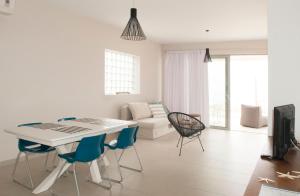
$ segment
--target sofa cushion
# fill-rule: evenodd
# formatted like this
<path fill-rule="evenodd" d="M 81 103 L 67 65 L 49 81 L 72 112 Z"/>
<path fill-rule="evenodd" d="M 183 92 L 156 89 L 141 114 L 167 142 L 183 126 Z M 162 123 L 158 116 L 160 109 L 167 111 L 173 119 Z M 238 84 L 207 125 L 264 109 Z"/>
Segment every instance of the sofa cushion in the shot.
<path fill-rule="evenodd" d="M 169 125 L 169 122 L 167 118 L 144 118 L 146 119 L 137 120 L 138 123 L 140 127 L 148 129 L 153 129 L 161 127 L 164 127 Z"/>
<path fill-rule="evenodd" d="M 149 104 L 149 107 L 153 116 L 153 118 L 166 118 L 167 116 L 167 115 L 164 109 L 162 104 Z"/>
<path fill-rule="evenodd" d="M 129 104 L 121 106 L 120 112 L 120 116 L 121 120 L 132 120 L 133 118 L 128 105 Z"/>
<path fill-rule="evenodd" d="M 138 102 L 136 103 L 129 103 L 129 108 L 131 112 L 133 119 L 133 120 L 137 120 L 147 118 L 152 117 L 152 114 L 149 108 L 148 103 L 144 102 Z"/>

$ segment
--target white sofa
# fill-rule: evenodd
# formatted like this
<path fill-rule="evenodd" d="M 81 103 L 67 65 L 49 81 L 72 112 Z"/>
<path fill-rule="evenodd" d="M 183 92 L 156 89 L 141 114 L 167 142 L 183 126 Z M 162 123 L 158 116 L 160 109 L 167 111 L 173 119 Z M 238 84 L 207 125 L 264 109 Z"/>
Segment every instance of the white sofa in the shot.
<path fill-rule="evenodd" d="M 137 136 L 138 138 L 147 139 L 154 139 L 163 136 L 175 130 L 171 127 L 169 122 L 167 118 L 156 118 L 150 117 L 152 118 L 147 118 L 136 120 L 134 121 L 137 121 L 139 126 L 139 131 Z M 120 112 L 120 116 L 122 120 L 133 120 L 132 115 L 128 105 L 125 105 L 121 107 Z"/>

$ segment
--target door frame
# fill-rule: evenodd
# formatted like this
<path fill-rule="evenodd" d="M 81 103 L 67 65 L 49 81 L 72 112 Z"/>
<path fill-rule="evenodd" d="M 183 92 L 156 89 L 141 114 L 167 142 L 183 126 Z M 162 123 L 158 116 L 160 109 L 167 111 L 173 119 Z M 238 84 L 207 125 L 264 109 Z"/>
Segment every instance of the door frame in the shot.
<path fill-rule="evenodd" d="M 224 127 L 220 126 L 209 125 L 211 126 L 209 127 L 215 129 L 230 130 L 230 55 L 212 55 L 211 57 L 212 59 L 217 58 L 225 59 L 225 103 L 226 101 L 225 106 L 225 125 Z"/>

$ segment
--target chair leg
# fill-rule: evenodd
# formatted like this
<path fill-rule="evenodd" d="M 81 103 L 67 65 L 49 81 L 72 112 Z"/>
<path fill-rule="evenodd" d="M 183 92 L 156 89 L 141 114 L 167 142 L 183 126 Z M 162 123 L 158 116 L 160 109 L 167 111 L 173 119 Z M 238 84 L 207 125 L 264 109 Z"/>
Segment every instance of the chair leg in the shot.
<path fill-rule="evenodd" d="M 15 174 L 17 167 L 17 166 L 19 162 L 20 157 L 22 153 L 20 152 L 19 152 L 16 159 L 14 166 L 14 168 L 12 174 L 12 179 L 15 180 Z"/>
<path fill-rule="evenodd" d="M 179 156 L 181 156 L 182 149 L 183 143 L 183 136 L 181 140 L 180 153 L 179 151 Z"/>
<path fill-rule="evenodd" d="M 45 162 L 44 165 L 45 170 L 48 171 L 48 167 L 47 169 L 49 157 L 50 153 L 48 152 L 46 156 Z"/>
<path fill-rule="evenodd" d="M 117 164 L 119 173 L 120 175 L 120 180 L 119 181 L 117 180 L 111 180 L 118 183 L 119 183 L 123 181 L 123 178 L 120 166 L 119 161 L 117 157 L 116 151 L 114 149 L 114 153 L 116 160 Z"/>
<path fill-rule="evenodd" d="M 119 159 L 115 151 L 115 150 L 113 150 L 115 159 L 118 167 L 118 171 L 120 176 L 120 180 L 109 178 L 111 177 L 105 178 L 102 179 L 109 180 L 110 182 L 121 183 L 123 181 L 123 177 L 120 166 L 119 161 L 120 157 Z M 107 150 L 106 152 L 103 154 L 106 154 Z"/>
<path fill-rule="evenodd" d="M 14 182 L 22 186 L 31 190 L 34 188 L 34 185 L 30 169 L 29 165 L 28 154 L 29 153 L 23 153 L 25 154 L 25 158 L 26 170 L 30 183 L 30 187 L 27 187 L 29 186 L 21 182 L 17 179 L 15 174 L 17 169 L 17 167 L 19 163 L 22 152 L 19 152 L 17 156 L 16 160 L 12 174 L 12 176 L 13 182 Z"/>
<path fill-rule="evenodd" d="M 19 152 L 16 159 L 14 167 L 12 174 L 12 178 L 13 182 L 14 182 L 30 190 L 34 189 L 33 188 L 32 184 L 31 183 L 31 187 L 30 187 L 17 179 L 15 174 L 17 169 L 17 167 L 19 163 L 22 152 Z"/>
<path fill-rule="evenodd" d="M 104 187 L 110 190 L 112 188 L 112 184 L 110 180 L 111 179 L 110 176 L 109 172 L 107 172 L 107 178 L 109 179 L 107 179 L 109 183 L 109 186 L 107 188 L 106 186 Z"/>
<path fill-rule="evenodd" d="M 134 150 L 136 154 L 136 156 L 138 160 L 140 167 L 140 169 L 138 169 L 130 167 L 123 165 L 120 164 L 120 167 L 134 171 L 141 172 L 143 171 L 143 169 L 141 161 L 136 149 L 134 145 L 133 146 Z M 120 157 L 118 161 L 120 162 L 122 156 L 125 150 L 123 148 L 123 150 Z"/>
<path fill-rule="evenodd" d="M 28 176 L 29 176 L 30 182 L 32 189 L 34 188 L 34 184 L 32 178 L 31 171 L 30 170 L 28 156 L 26 152 L 25 154 L 26 164 L 26 168 Z"/>
<path fill-rule="evenodd" d="M 181 137 L 181 136 L 180 134 L 176 147 L 178 147 Z"/>
<path fill-rule="evenodd" d="M 143 172 L 141 171 L 143 171 L 143 168 L 140 157 L 136 149 L 135 145 L 133 145 L 133 147 L 137 156 L 140 166 L 141 169 L 137 171 Z"/>
<path fill-rule="evenodd" d="M 103 188 L 110 190 L 112 186 L 111 181 L 113 179 L 111 179 L 108 171 L 107 174 L 108 177 L 106 178 L 102 176 L 102 179 L 106 180 L 110 183 L 109 184 L 108 186 L 101 184 L 101 181 L 100 183 L 96 183 L 91 180 L 91 174 L 89 174 L 89 177 L 87 181 Z M 91 161 L 89 165 L 91 168 L 92 163 Z M 101 172 L 101 170 L 99 167 L 99 171 Z"/>
<path fill-rule="evenodd" d="M 119 158 L 118 157 L 118 161 L 119 163 L 123 155 L 125 150 L 123 149 Z"/>
<path fill-rule="evenodd" d="M 76 167 L 74 163 L 73 165 L 73 173 L 76 187 L 77 195 L 78 196 L 80 196 L 79 188 L 76 174 Z"/>
<path fill-rule="evenodd" d="M 203 151 L 204 153 L 204 149 L 199 135 L 198 134 L 198 138 Z"/>
<path fill-rule="evenodd" d="M 58 154 L 57 152 L 54 152 L 52 162 L 52 167 L 54 168 L 56 166 L 56 162 Z"/>

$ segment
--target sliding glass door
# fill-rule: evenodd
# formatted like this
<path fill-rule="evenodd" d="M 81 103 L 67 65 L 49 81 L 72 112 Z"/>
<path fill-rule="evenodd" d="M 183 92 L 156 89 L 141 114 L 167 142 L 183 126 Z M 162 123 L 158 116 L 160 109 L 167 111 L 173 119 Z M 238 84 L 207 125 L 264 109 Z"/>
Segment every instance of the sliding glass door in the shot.
<path fill-rule="evenodd" d="M 213 57 L 211 62 L 208 65 L 208 69 L 209 91 L 209 119 L 210 127 L 214 128 L 229 129 L 229 101 L 229 57 L 223 56 Z"/>
<path fill-rule="evenodd" d="M 212 62 L 208 63 L 209 98 L 209 123 L 212 128 L 241 130 L 245 127 L 240 126 L 241 108 L 242 104 L 247 105 L 260 106 L 262 111 L 262 116 L 267 116 L 268 106 L 268 55 L 229 55 L 227 56 L 216 56 L 212 58 Z"/>
<path fill-rule="evenodd" d="M 241 111 L 241 105 L 260 106 L 262 113 L 262 115 L 266 117 L 268 114 L 268 55 L 231 55 L 230 58 L 230 87 L 231 95 L 230 99 L 231 103 L 230 111 L 231 121 L 230 126 L 232 130 L 240 130 L 244 128 L 240 126 Z"/>

